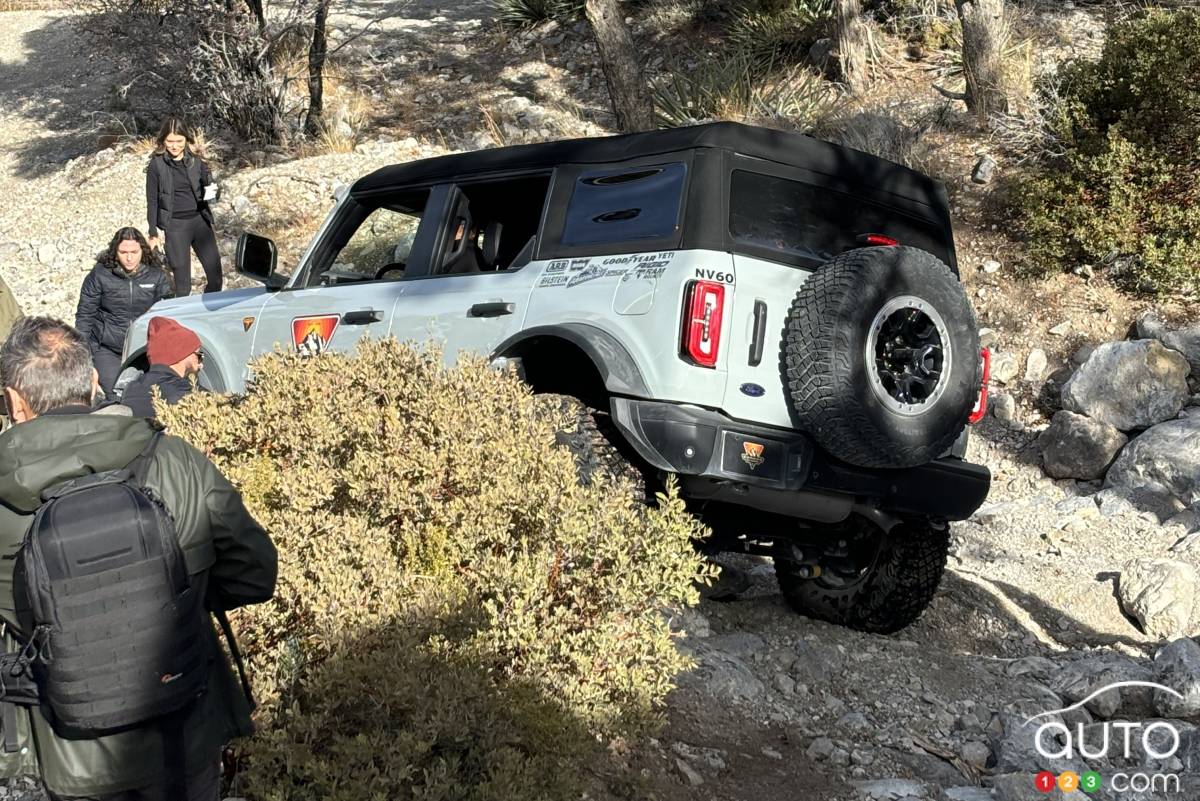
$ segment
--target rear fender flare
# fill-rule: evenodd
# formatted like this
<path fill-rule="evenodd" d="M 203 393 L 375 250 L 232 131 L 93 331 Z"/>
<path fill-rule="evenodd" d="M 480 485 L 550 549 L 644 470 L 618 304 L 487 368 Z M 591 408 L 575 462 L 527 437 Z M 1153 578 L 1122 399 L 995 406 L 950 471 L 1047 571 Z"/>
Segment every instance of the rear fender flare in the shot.
<path fill-rule="evenodd" d="M 580 323 L 564 323 L 558 325 L 540 326 L 524 330 L 507 339 L 494 349 L 491 355 L 493 359 L 506 356 L 521 343 L 537 337 L 555 337 L 572 343 L 585 353 L 597 369 L 606 388 L 611 394 L 651 398 L 651 394 L 637 365 L 630 353 L 614 336 L 596 326 Z"/>

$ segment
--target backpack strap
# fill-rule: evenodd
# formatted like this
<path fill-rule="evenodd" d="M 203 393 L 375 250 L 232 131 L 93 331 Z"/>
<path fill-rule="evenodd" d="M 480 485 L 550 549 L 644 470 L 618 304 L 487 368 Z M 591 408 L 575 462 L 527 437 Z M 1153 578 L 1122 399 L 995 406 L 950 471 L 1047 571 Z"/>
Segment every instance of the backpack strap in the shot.
<path fill-rule="evenodd" d="M 234 660 L 239 676 L 243 691 L 252 712 L 258 708 L 253 696 L 252 689 L 248 680 L 243 660 L 228 618 L 224 610 L 215 610 L 213 614 L 217 620 L 225 637 Z"/>
<path fill-rule="evenodd" d="M 146 476 L 153 458 L 153 453 L 163 432 L 155 431 L 146 446 L 125 468 L 105 471 L 78 476 L 44 488 L 40 494 L 43 504 L 62 496 L 79 490 L 98 485 L 130 480 L 140 488 L 144 487 Z"/>
<path fill-rule="evenodd" d="M 155 431 L 147 444 L 139 454 L 127 465 L 126 469 L 131 474 L 133 482 L 139 487 L 144 485 L 155 450 L 163 434 L 163 431 Z"/>

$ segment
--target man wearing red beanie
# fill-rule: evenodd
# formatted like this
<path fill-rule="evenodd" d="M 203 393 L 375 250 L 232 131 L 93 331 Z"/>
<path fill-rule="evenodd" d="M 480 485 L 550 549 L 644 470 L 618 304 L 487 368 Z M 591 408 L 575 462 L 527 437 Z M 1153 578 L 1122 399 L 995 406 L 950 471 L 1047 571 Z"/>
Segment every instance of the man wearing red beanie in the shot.
<path fill-rule="evenodd" d="M 202 364 L 201 342 L 195 332 L 169 318 L 158 316 L 150 319 L 147 337 L 147 353 L 150 364 L 149 370 L 127 386 L 121 402 L 132 410 L 137 417 L 155 418 L 152 400 L 152 388 L 157 386 L 164 400 L 170 404 L 175 404 L 194 389 L 191 377 L 200 371 Z"/>

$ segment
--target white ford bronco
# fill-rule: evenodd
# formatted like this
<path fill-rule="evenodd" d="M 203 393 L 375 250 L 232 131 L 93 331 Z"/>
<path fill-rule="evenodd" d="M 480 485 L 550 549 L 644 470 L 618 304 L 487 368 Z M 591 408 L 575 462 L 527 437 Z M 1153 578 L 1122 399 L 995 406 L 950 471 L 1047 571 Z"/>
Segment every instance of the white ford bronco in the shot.
<path fill-rule="evenodd" d="M 144 370 L 148 317 L 168 315 L 198 332 L 207 357 L 200 381 L 213 391 L 243 391 L 250 359 L 278 348 L 350 350 L 362 336 L 442 342 L 448 360 L 464 349 L 515 364 L 534 391 L 574 399 L 582 424 L 562 442 L 595 462 L 629 467 L 647 482 L 676 473 L 687 502 L 715 531 L 708 547 L 773 556 L 783 595 L 803 614 L 874 632 L 893 632 L 912 622 L 931 600 L 945 567 L 951 521 L 964 519 L 983 503 L 991 481 L 987 468 L 964 461 L 966 426 L 983 412 L 987 355 L 979 346 L 976 322 L 958 278 L 946 193 L 937 181 L 896 164 L 804 136 L 728 123 L 462 153 L 386 167 L 361 178 L 344 193 L 289 276 L 280 275 L 273 242 L 249 233 L 238 242 L 237 269 L 265 286 L 162 302 L 131 327 L 123 363 Z"/>

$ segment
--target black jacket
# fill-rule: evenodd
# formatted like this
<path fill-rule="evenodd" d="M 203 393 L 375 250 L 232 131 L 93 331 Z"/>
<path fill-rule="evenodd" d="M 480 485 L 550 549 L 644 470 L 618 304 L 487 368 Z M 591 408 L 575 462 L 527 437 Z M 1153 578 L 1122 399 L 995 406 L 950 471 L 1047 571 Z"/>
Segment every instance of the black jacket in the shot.
<path fill-rule="evenodd" d="M 174 296 L 174 287 L 171 280 L 163 270 L 143 265 L 131 276 L 120 267 L 111 269 L 98 262 L 83 281 L 74 325 L 93 349 L 103 347 L 120 354 L 122 350 L 125 336 L 132 321 L 143 314 L 156 302 Z"/>
<path fill-rule="evenodd" d="M 165 229 L 172 216 L 174 200 L 174 179 L 167 163 L 170 156 L 164 153 L 152 156 L 148 165 L 146 188 L 147 202 L 148 236 L 156 236 L 158 229 Z M 204 187 L 213 183 L 211 172 L 203 160 L 186 151 L 183 159 L 190 179 L 200 215 L 212 227 L 213 217 L 208 205 L 203 199 Z"/>
<path fill-rule="evenodd" d="M 152 388 L 157 386 L 164 400 L 173 405 L 194 390 L 190 378 L 179 376 L 166 365 L 152 365 L 147 372 L 128 384 L 122 397 L 121 403 L 130 408 L 136 417 L 155 418 L 152 400 Z"/>

